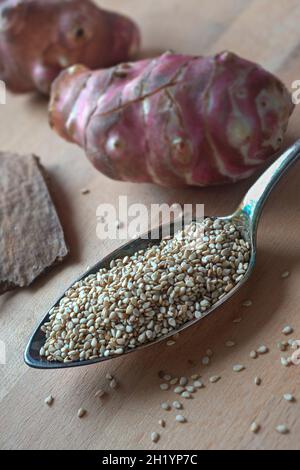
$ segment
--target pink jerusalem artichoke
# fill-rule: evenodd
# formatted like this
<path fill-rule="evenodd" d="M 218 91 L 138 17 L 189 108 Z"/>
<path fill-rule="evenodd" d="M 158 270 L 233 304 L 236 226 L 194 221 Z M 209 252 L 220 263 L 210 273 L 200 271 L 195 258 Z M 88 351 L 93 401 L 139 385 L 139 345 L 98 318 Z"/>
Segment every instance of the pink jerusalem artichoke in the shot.
<path fill-rule="evenodd" d="M 50 108 L 50 121 L 55 130 L 64 138 L 81 146 L 97 169 L 112 178 L 137 182 L 152 182 L 167 186 L 199 185 L 204 186 L 235 181 L 248 177 L 269 157 L 280 148 L 293 106 L 290 95 L 282 83 L 274 76 L 259 66 L 228 52 L 211 57 L 194 57 L 167 53 L 156 59 L 125 64 L 106 70 L 92 72 L 84 67 L 76 65 L 62 73 L 53 84 Z"/>
<path fill-rule="evenodd" d="M 140 40 L 138 28 L 131 20 L 121 15 L 100 9 L 91 0 L 0 0 L 0 77 L 10 89 L 16 92 L 26 92 L 36 89 L 43 93 L 49 93 L 52 82 L 62 69 L 76 63 L 81 63 L 92 69 L 111 66 L 123 61 L 127 61 L 138 51 Z"/>

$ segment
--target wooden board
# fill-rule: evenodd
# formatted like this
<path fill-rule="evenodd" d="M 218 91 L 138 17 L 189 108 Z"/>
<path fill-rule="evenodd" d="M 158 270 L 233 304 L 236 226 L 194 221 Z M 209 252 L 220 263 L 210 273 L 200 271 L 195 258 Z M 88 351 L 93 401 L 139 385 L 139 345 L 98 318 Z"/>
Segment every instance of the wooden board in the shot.
<path fill-rule="evenodd" d="M 276 343 L 282 338 L 281 329 L 287 323 L 296 328 L 292 338 L 300 339 L 299 292 L 300 269 L 299 248 L 299 193 L 300 165 L 294 166 L 273 192 L 263 214 L 259 227 L 257 267 L 251 279 L 236 297 L 221 309 L 182 335 L 172 347 L 161 345 L 106 364 L 61 372 L 33 371 L 24 365 L 22 355 L 29 336 L 36 324 L 59 294 L 84 270 L 121 243 L 117 241 L 99 241 L 96 236 L 96 210 L 99 204 L 106 202 L 117 204 L 119 195 L 128 195 L 129 202 L 185 202 L 204 203 L 206 214 L 228 214 L 234 209 L 254 178 L 232 186 L 204 189 L 168 190 L 150 185 L 127 184 L 110 181 L 94 170 L 79 149 L 60 140 L 48 127 L 45 100 L 32 96 L 9 96 L 5 106 L 0 105 L 0 149 L 41 155 L 44 166 L 56 182 L 55 201 L 71 251 L 70 260 L 39 280 L 31 289 L 4 295 L 0 300 L 0 340 L 6 343 L 7 364 L 0 366 L 0 447 L 24 449 L 116 449 L 151 448 L 174 449 L 300 449 L 300 366 L 282 367 Z M 181 52 L 205 54 L 228 48 L 258 62 L 279 75 L 290 89 L 292 81 L 299 79 L 300 61 L 299 33 L 300 5 L 297 0 L 276 1 L 268 0 L 185 0 L 156 0 L 152 1 L 126 0 L 102 0 L 101 5 L 118 9 L 135 17 L 143 30 L 145 56 L 170 48 Z M 184 414 L 189 422 L 183 425 L 174 423 L 174 412 L 163 412 L 159 406 L 162 401 L 175 399 L 173 393 L 160 391 L 157 373 L 161 368 L 175 375 L 189 375 L 198 371 L 207 385 L 191 400 L 185 402 Z M 109 371 L 117 376 L 121 386 L 109 394 L 102 405 L 93 397 L 99 387 L 107 388 L 105 374 Z M 290 124 L 285 146 L 300 136 L 300 113 L 297 105 Z M 156 421 L 164 416 L 167 425 L 158 444 L 151 444 L 149 433 L 160 428 Z M 255 360 L 249 359 L 249 351 L 265 343 L 270 349 L 270 353 Z M 213 348 L 214 355 L 211 365 L 205 369 L 200 361 L 207 348 Z M 285 422 L 291 429 L 290 435 L 279 435 L 273 428 Z M 255 435 L 248 430 L 253 419 L 261 424 L 261 431 Z M 296 403 L 287 403 L 281 397 L 288 391 L 297 397 Z M 52 409 L 46 406 L 43 399 L 51 393 L 56 397 Z M 232 373 L 232 366 L 237 363 L 245 364 L 246 370 L 239 374 Z M 83 420 L 77 419 L 77 409 L 83 405 L 89 412 Z M 247 309 L 240 307 L 244 298 L 252 298 L 253 306 Z M 217 384 L 209 384 L 208 377 L 217 374 L 223 377 Z M 236 347 L 229 349 L 223 345 L 228 338 L 236 341 Z M 292 275 L 283 281 L 279 275 L 288 269 Z M 80 190 L 87 186 L 92 192 L 82 197 Z M 263 379 L 259 388 L 253 382 L 255 375 Z M 237 316 L 243 317 L 240 323 L 231 322 Z"/>

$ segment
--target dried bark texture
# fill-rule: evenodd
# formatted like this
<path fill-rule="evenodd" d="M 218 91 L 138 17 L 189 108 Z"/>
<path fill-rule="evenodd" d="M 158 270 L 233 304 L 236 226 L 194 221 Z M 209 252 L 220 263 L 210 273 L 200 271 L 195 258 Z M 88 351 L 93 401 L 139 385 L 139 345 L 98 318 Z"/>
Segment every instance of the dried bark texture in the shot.
<path fill-rule="evenodd" d="M 61 261 L 69 253 L 65 243 L 63 231 L 47 187 L 38 158 L 32 155 L 24 156 L 0 152 L 0 294 L 17 287 L 27 287 L 41 274 L 48 268 Z"/>

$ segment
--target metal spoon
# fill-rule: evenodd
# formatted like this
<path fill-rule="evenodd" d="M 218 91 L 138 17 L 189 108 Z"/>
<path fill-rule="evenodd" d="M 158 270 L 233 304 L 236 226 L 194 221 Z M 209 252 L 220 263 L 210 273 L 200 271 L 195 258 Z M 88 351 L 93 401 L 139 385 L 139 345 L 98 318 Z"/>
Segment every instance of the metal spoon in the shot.
<path fill-rule="evenodd" d="M 256 259 L 256 239 L 258 222 L 265 202 L 270 193 L 281 177 L 292 164 L 297 161 L 300 155 L 300 138 L 280 156 L 258 179 L 247 193 L 237 209 L 232 215 L 225 217 L 214 217 L 224 220 L 232 221 L 237 227 L 243 235 L 244 239 L 250 242 L 251 250 L 251 255 L 248 269 L 245 275 L 239 283 L 225 296 L 217 302 L 199 319 L 192 320 L 186 323 L 179 328 L 158 339 L 124 352 L 122 355 L 128 354 L 143 348 L 151 346 L 191 326 L 216 309 L 231 297 L 249 278 L 253 270 Z M 90 360 L 67 362 L 52 362 L 40 357 L 39 352 L 45 341 L 45 336 L 40 327 L 49 320 L 49 311 L 32 336 L 25 351 L 24 358 L 26 364 L 34 368 L 49 369 L 72 367 L 94 364 L 115 358 L 120 356 L 101 357 Z M 159 244 L 160 239 L 152 240 L 142 237 L 134 240 L 121 247 L 106 257 L 94 266 L 77 280 L 78 281 L 91 274 L 95 273 L 101 268 L 109 266 L 111 260 L 124 257 L 132 254 L 151 245 Z M 171 224 L 170 234 L 174 235 L 174 224 Z M 55 307 L 64 295 L 64 294 L 54 304 Z M 160 233 L 165 233 L 161 229 Z"/>

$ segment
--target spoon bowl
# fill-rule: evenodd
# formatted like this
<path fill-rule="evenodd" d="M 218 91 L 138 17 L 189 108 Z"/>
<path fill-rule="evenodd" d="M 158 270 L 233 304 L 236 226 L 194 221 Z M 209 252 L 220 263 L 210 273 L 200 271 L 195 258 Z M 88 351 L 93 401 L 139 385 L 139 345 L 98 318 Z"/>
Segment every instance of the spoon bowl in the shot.
<path fill-rule="evenodd" d="M 178 328 L 159 338 L 132 349 L 124 350 L 123 356 L 156 344 L 169 338 L 195 324 L 214 311 L 236 293 L 249 278 L 253 271 L 256 260 L 256 239 L 258 223 L 264 204 L 271 191 L 288 168 L 300 158 L 300 140 L 298 140 L 281 155 L 257 180 L 247 193 L 238 208 L 232 215 L 225 217 L 209 217 L 213 220 L 217 219 L 234 223 L 244 239 L 249 242 L 251 253 L 248 268 L 242 279 L 221 299 L 214 304 L 198 319 L 194 319 L 185 323 Z M 40 350 L 45 342 L 45 334 L 40 328 L 49 320 L 51 308 L 36 329 L 29 341 L 24 354 L 24 360 L 28 366 L 40 369 L 57 369 L 89 365 L 114 359 L 121 356 L 117 355 L 86 360 L 77 360 L 69 362 L 48 361 L 40 355 Z M 169 233 L 171 237 L 178 231 L 177 224 L 173 223 L 160 226 L 158 231 L 159 236 L 154 239 L 151 238 L 151 230 L 147 235 L 131 241 L 111 253 L 86 272 L 72 284 L 82 280 L 88 276 L 96 273 L 102 268 L 109 268 L 111 260 L 133 255 L 138 251 L 160 243 L 164 234 Z M 64 292 L 55 303 L 52 308 L 58 304 L 65 294 Z"/>

